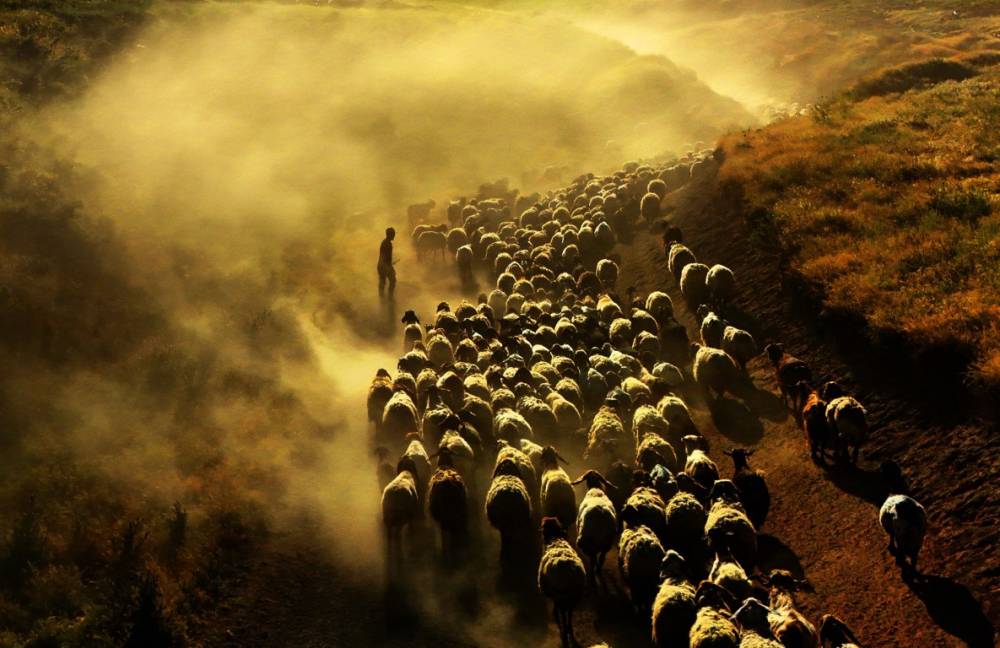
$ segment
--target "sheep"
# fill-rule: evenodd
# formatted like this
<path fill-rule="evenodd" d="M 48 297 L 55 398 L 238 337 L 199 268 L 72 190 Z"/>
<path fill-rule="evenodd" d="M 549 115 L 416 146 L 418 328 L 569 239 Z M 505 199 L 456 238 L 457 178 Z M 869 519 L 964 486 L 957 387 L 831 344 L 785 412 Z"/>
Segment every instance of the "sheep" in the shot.
<path fill-rule="evenodd" d="M 723 309 L 727 302 L 736 294 L 736 282 L 734 274 L 728 267 L 719 264 L 715 264 L 709 269 L 705 278 L 707 292 L 710 298 L 717 308 Z"/>
<path fill-rule="evenodd" d="M 784 346 L 779 343 L 767 344 L 764 350 L 775 369 L 776 381 L 779 386 L 782 395 L 783 403 L 787 406 L 790 398 L 793 411 L 799 409 L 799 404 L 797 399 L 796 386 L 800 381 L 811 383 L 812 379 L 811 371 L 805 362 L 785 353 Z"/>
<path fill-rule="evenodd" d="M 728 602 L 732 599 L 724 589 L 708 581 L 703 581 L 698 587 L 695 594 L 695 603 L 697 610 L 695 620 L 690 629 L 688 639 L 690 648 L 739 648 L 739 634 L 737 628 L 729 619 L 730 608 Z"/>
<path fill-rule="evenodd" d="M 452 343 L 441 329 L 432 329 L 427 338 L 426 345 L 428 361 L 435 367 L 440 368 L 446 365 L 451 365 L 454 361 L 454 349 Z"/>
<path fill-rule="evenodd" d="M 401 443 L 409 433 L 419 433 L 418 414 L 417 409 L 410 395 L 401 390 L 396 390 L 392 395 L 383 408 L 381 429 L 387 440 L 394 440 Z"/>
<path fill-rule="evenodd" d="M 844 622 L 834 615 L 826 614 L 821 617 L 819 632 L 821 644 L 823 648 L 860 648 L 860 640 L 858 640 L 852 631 Z"/>
<path fill-rule="evenodd" d="M 648 294 L 645 303 L 645 310 L 652 315 L 660 326 L 662 326 L 674 318 L 672 299 L 665 292 L 655 291 Z"/>
<path fill-rule="evenodd" d="M 677 646 L 687 646 L 689 639 L 689 632 L 695 621 L 697 612 L 695 602 L 695 590 L 688 582 L 686 576 L 686 563 L 684 558 L 674 550 L 668 550 L 661 561 L 660 572 L 661 583 L 653 604 L 651 629 L 653 645 L 659 648 L 673 648 Z"/>
<path fill-rule="evenodd" d="M 380 431 L 382 426 L 383 413 L 386 405 L 392 397 L 393 393 L 392 385 L 393 383 L 392 377 L 386 369 L 380 368 L 373 379 L 368 391 L 367 400 L 367 409 L 368 421 L 375 426 L 376 433 Z"/>
<path fill-rule="evenodd" d="M 824 455 L 825 449 L 831 443 L 830 433 L 826 417 L 826 410 L 827 404 L 816 390 L 812 388 L 807 381 L 798 382 L 799 398 L 802 403 L 801 418 L 812 460 L 817 463 Z"/>
<path fill-rule="evenodd" d="M 472 253 L 472 247 L 468 246 L 469 240 L 467 233 L 462 229 L 457 227 L 448 231 L 446 235 L 447 247 L 452 254 L 456 254 L 459 249 L 467 246 L 470 254 Z"/>
<path fill-rule="evenodd" d="M 661 349 L 660 342 L 658 336 L 648 331 L 643 330 L 636 335 L 633 342 L 633 348 L 636 353 L 641 356 L 648 355 L 653 358 L 659 357 Z"/>
<path fill-rule="evenodd" d="M 634 527 L 641 525 L 647 527 L 654 532 L 663 543 L 667 540 L 666 514 L 665 516 L 666 503 L 653 488 L 646 486 L 637 486 L 630 494 L 621 510 L 621 519 Z"/>
<path fill-rule="evenodd" d="M 649 402 L 653 400 L 652 390 L 647 385 L 637 378 L 628 375 L 622 382 L 622 389 L 632 402 Z"/>
<path fill-rule="evenodd" d="M 582 597 L 586 582 L 586 574 L 583 563 L 578 555 L 566 539 L 566 530 L 557 518 L 546 517 L 542 522 L 542 531 L 544 550 L 539 565 L 537 579 L 539 591 L 553 601 L 555 618 L 563 645 L 576 645 L 572 625 L 572 613 Z"/>
<path fill-rule="evenodd" d="M 401 372 L 406 372 L 412 376 L 416 376 L 430 363 L 425 349 L 425 345 L 419 341 L 414 343 L 412 347 L 409 351 L 399 358 L 397 365 L 397 369 Z"/>
<path fill-rule="evenodd" d="M 619 442 L 625 439 L 625 428 L 614 404 L 605 402 L 596 413 L 590 426 L 585 454 L 585 459 L 590 457 L 608 440 Z"/>
<path fill-rule="evenodd" d="M 788 570 L 778 569 L 770 572 L 764 581 L 769 587 L 769 608 L 768 619 L 773 635 L 785 648 L 818 648 L 818 636 L 815 628 L 796 608 L 793 592 L 811 588 L 807 581 L 795 579 Z"/>
<path fill-rule="evenodd" d="M 692 372 L 695 380 L 712 398 L 722 398 L 727 391 L 732 391 L 741 379 L 740 371 L 734 359 L 725 351 L 701 345 L 693 342 L 691 348 L 693 360 L 693 367 Z"/>
<path fill-rule="evenodd" d="M 491 483 L 486 496 L 485 510 L 488 521 L 501 534 L 501 548 L 500 555 L 501 561 L 507 560 L 511 555 L 513 539 L 530 525 L 532 516 L 531 498 L 525 485 L 520 476 L 520 467 L 511 459 L 504 459 L 496 465 Z"/>
<path fill-rule="evenodd" d="M 420 515 L 420 498 L 417 487 L 416 472 L 416 467 L 411 459 L 404 457 L 397 464 L 397 476 L 384 488 L 381 500 L 381 507 L 383 524 L 386 532 L 387 549 L 391 558 L 396 557 L 401 558 L 402 544 L 402 532 L 403 528 L 413 523 Z"/>
<path fill-rule="evenodd" d="M 605 258 L 597 262 L 596 269 L 596 274 L 602 285 L 607 289 L 613 289 L 617 282 L 619 274 L 619 268 L 617 263 L 610 259 Z"/>
<path fill-rule="evenodd" d="M 726 589 L 738 601 L 742 601 L 752 594 L 753 586 L 745 570 L 735 559 L 729 544 L 729 537 L 720 533 L 718 529 L 713 529 L 714 535 L 710 540 L 715 552 L 715 558 L 709 573 L 708 580 Z"/>
<path fill-rule="evenodd" d="M 532 439 L 534 437 L 532 428 L 524 417 L 516 411 L 508 407 L 503 407 L 498 409 L 494 406 L 495 410 L 493 426 L 496 437 L 510 441 L 515 441 L 522 438 Z"/>
<path fill-rule="evenodd" d="M 697 310 L 697 314 L 701 321 L 699 332 L 702 340 L 703 345 L 716 348 L 722 348 L 722 341 L 724 332 L 726 328 L 726 323 L 713 312 L 709 310 L 706 306 L 702 305 Z"/>
<path fill-rule="evenodd" d="M 707 297 L 707 289 L 705 283 L 705 279 L 709 270 L 708 266 L 695 262 L 686 264 L 681 272 L 680 283 L 680 289 L 682 294 L 690 305 L 696 305 L 704 303 Z"/>
<path fill-rule="evenodd" d="M 408 221 L 410 225 L 415 227 L 419 224 L 425 222 L 428 218 L 432 209 L 437 205 L 433 199 L 429 199 L 423 203 L 410 204 L 407 208 Z"/>
<path fill-rule="evenodd" d="M 716 538 L 724 538 L 739 563 L 748 573 L 752 572 L 756 560 L 757 546 L 756 531 L 739 500 L 735 485 L 729 480 L 719 480 L 712 489 L 710 496 L 712 503 L 705 522 L 704 534 L 711 541 Z"/>
<path fill-rule="evenodd" d="M 651 372 L 655 378 L 663 380 L 666 385 L 671 388 L 676 388 L 682 385 L 684 381 L 683 372 L 676 366 L 667 362 L 656 363 Z"/>
<path fill-rule="evenodd" d="M 619 348 L 630 348 L 634 337 L 632 326 L 632 322 L 628 319 L 619 317 L 613 320 L 609 327 L 609 339 L 612 345 Z"/>
<path fill-rule="evenodd" d="M 571 484 L 586 483 L 588 490 L 580 503 L 576 520 L 577 528 L 577 545 L 587 558 L 590 566 L 589 575 L 591 582 L 596 582 L 601 572 L 607 552 L 614 546 L 618 533 L 618 520 L 615 506 L 606 494 L 605 489 L 614 489 L 613 485 L 599 473 L 593 470 L 589 470 Z"/>
<path fill-rule="evenodd" d="M 640 202 L 640 212 L 643 219 L 647 222 L 652 222 L 656 220 L 660 217 L 661 210 L 660 208 L 661 196 L 656 193 L 650 192 L 644 195 Z"/>
<path fill-rule="evenodd" d="M 608 223 L 603 221 L 596 225 L 594 232 L 597 244 L 598 250 L 603 253 L 610 251 L 614 246 L 616 242 L 616 235 Z"/>
<path fill-rule="evenodd" d="M 646 526 L 632 526 L 632 522 L 626 519 L 624 510 L 622 521 L 626 526 L 621 532 L 618 548 L 618 557 L 619 569 L 628 588 L 633 605 L 640 610 L 649 610 L 657 592 L 659 583 L 659 569 L 666 552 L 656 534 Z"/>
<path fill-rule="evenodd" d="M 740 648 L 784 648 L 781 643 L 772 638 L 772 633 L 768 620 L 769 608 L 754 597 L 747 598 L 742 606 L 733 614 L 732 619 L 740 628 L 742 634 Z"/>
<path fill-rule="evenodd" d="M 547 440 L 555 438 L 558 428 L 558 421 L 555 414 L 546 402 L 532 395 L 523 395 L 517 401 L 517 411 L 527 423 L 533 434 Z"/>
<path fill-rule="evenodd" d="M 608 294 L 602 294 L 597 301 L 596 308 L 602 320 L 609 324 L 613 321 L 624 316 L 620 307 Z"/>
<path fill-rule="evenodd" d="M 721 348 L 738 362 L 741 368 L 745 373 L 747 362 L 758 355 L 758 350 L 756 342 L 751 334 L 744 330 L 728 325 L 724 329 L 721 344 Z"/>
<path fill-rule="evenodd" d="M 530 460 L 536 474 L 540 475 L 543 471 L 542 460 L 542 455 L 545 448 L 542 446 L 528 439 L 521 439 L 518 444 L 520 449 Z"/>
<path fill-rule="evenodd" d="M 419 260 L 424 260 L 431 257 L 439 253 L 441 261 L 445 261 L 447 248 L 447 238 L 444 231 L 447 227 L 442 225 L 437 228 L 421 232 L 416 241 L 417 255 Z"/>
<path fill-rule="evenodd" d="M 419 342 L 423 343 L 424 339 L 424 330 L 420 324 L 419 319 L 413 310 L 406 310 L 400 321 L 404 324 L 403 339 L 403 352 L 405 353 L 413 348 L 414 343 Z"/>
<path fill-rule="evenodd" d="M 557 391 L 553 390 L 546 384 L 541 390 L 545 399 L 555 416 L 558 430 L 562 437 L 565 438 L 575 433 L 581 428 L 583 421 L 579 408 Z"/>
<path fill-rule="evenodd" d="M 705 441 L 703 437 L 695 435 L 686 435 L 683 439 L 687 457 L 683 471 L 708 491 L 719 478 L 718 466 L 708 457 L 705 447 Z"/>
<path fill-rule="evenodd" d="M 540 495 L 542 514 L 547 517 L 555 517 L 566 530 L 570 529 L 575 520 L 577 514 L 576 497 L 569 475 L 558 464 L 559 460 L 568 464 L 555 450 L 552 446 L 547 446 L 542 450 L 541 461 L 541 491 Z"/>
<path fill-rule="evenodd" d="M 856 465 L 861 446 L 867 441 L 869 432 L 867 421 L 867 413 L 864 407 L 854 398 L 845 394 L 842 388 L 838 383 L 831 381 L 824 386 L 823 393 L 823 398 L 827 401 L 826 416 L 828 427 L 838 448 L 838 454 L 843 458 L 849 460 L 851 465 Z"/>
<path fill-rule="evenodd" d="M 439 442 L 439 454 L 446 451 L 449 456 L 448 462 L 450 467 L 457 471 L 465 480 L 471 483 L 474 477 L 473 473 L 476 457 L 475 451 L 466 439 L 464 439 L 458 431 L 453 429 L 447 429 L 443 434 Z M 457 416 L 454 416 L 451 424 L 457 427 L 460 420 Z"/>
<path fill-rule="evenodd" d="M 538 495 L 538 479 L 537 472 L 531 459 L 526 453 L 508 444 L 505 440 L 497 440 L 498 451 L 494 466 L 496 470 L 504 460 L 511 460 L 518 469 L 518 475 L 522 480 L 532 498 L 532 502 L 536 502 Z"/>
<path fill-rule="evenodd" d="M 461 562 L 467 531 L 467 493 L 465 481 L 460 473 L 455 470 L 451 452 L 447 446 L 438 451 L 438 468 L 429 480 L 427 501 L 429 514 L 440 528 L 442 547 L 442 558 L 446 561 Z"/>
<path fill-rule="evenodd" d="M 907 494 L 899 468 L 895 463 L 887 462 L 880 467 L 883 474 L 887 479 L 890 495 L 881 506 L 879 512 L 879 524 L 890 538 L 887 549 L 903 572 L 904 578 L 909 578 L 917 573 L 917 561 L 927 527 L 926 511 L 922 505 Z"/>
<path fill-rule="evenodd" d="M 755 451 L 742 448 L 735 448 L 724 453 L 732 458 L 734 466 L 734 473 L 732 479 L 739 493 L 739 498 L 756 530 L 760 530 L 765 521 L 770 507 L 770 494 L 762 471 L 753 469 L 749 466 L 748 459 Z"/>
<path fill-rule="evenodd" d="M 683 440 L 684 436 L 691 433 L 697 434 L 697 430 L 694 424 L 689 410 L 686 404 L 680 397 L 668 395 L 661 398 L 657 405 L 657 410 L 664 419 L 668 422 L 669 428 L 666 438 L 677 451 L 684 451 Z"/>
<path fill-rule="evenodd" d="M 697 263 L 697 259 L 691 250 L 685 246 L 679 243 L 673 243 L 668 250 L 668 270 L 674 277 L 676 282 L 681 282 L 683 271 L 688 265 Z M 707 275 L 707 266 L 705 273 Z"/>
<path fill-rule="evenodd" d="M 650 471 L 659 464 L 670 470 L 677 470 L 677 457 L 671 445 L 660 436 L 653 432 L 643 433 L 637 444 L 636 455 L 636 464 L 646 471 Z"/>

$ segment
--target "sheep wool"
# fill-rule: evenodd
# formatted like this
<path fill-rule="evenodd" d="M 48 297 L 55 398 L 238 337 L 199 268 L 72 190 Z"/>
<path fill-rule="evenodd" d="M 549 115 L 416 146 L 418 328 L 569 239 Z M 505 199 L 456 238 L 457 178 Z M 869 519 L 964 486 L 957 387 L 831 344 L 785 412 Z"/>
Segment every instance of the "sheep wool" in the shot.
<path fill-rule="evenodd" d="M 408 394 L 401 390 L 395 392 L 385 405 L 382 415 L 382 429 L 389 439 L 402 441 L 407 434 L 419 431 L 417 408 Z"/>
<path fill-rule="evenodd" d="M 644 526 L 640 526 L 633 528 L 626 528 L 621 533 L 618 550 L 619 569 L 629 589 L 633 603 L 640 607 L 648 607 L 652 602 L 658 588 L 660 567 L 665 551 L 660 541 L 650 528 Z"/>

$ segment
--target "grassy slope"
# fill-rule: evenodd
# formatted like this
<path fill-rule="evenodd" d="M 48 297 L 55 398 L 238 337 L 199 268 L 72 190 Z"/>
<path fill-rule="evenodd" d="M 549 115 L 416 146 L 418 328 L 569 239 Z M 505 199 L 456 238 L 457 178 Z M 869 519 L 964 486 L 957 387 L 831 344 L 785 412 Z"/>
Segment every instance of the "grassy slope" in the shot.
<path fill-rule="evenodd" d="M 722 140 L 728 154 L 722 179 L 743 197 L 766 244 L 779 246 L 795 271 L 821 291 L 826 307 L 862 315 L 875 330 L 900 330 L 920 344 L 942 345 L 968 354 L 972 379 L 995 389 L 1000 383 L 1000 215 L 996 212 L 1000 178 L 995 166 L 1000 154 L 1000 58 L 991 54 L 973 58 L 979 65 L 961 64 L 911 65 L 878 74 L 832 102 L 817 106 L 810 115 L 784 120 L 760 130 L 731 135 Z M 967 76 L 972 78 L 936 82 L 942 78 Z M 893 92 L 909 85 L 917 86 L 907 93 Z"/>

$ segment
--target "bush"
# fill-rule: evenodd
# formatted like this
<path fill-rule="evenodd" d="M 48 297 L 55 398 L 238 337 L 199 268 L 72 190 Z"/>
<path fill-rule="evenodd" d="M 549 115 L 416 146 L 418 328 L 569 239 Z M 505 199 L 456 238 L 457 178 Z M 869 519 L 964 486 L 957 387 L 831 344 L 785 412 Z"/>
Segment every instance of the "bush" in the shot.
<path fill-rule="evenodd" d="M 927 61 L 908 64 L 889 69 L 856 84 L 849 94 L 855 101 L 893 93 L 901 93 L 912 89 L 924 87 L 952 80 L 959 81 L 971 78 L 977 75 L 977 71 L 972 67 L 958 61 L 941 59 L 934 59 Z"/>

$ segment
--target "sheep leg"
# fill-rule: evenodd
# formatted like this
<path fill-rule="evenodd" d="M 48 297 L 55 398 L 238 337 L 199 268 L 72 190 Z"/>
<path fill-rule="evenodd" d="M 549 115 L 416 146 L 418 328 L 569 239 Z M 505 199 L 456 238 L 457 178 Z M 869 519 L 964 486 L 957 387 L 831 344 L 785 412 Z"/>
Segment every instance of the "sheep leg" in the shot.
<path fill-rule="evenodd" d="M 572 621 L 573 608 L 569 608 L 565 613 L 566 617 L 566 625 L 567 641 L 568 645 L 575 645 L 575 640 Z"/>
<path fill-rule="evenodd" d="M 856 465 L 858 460 L 860 445 L 855 445 L 852 450 L 852 456 L 851 461 L 852 465 Z"/>

